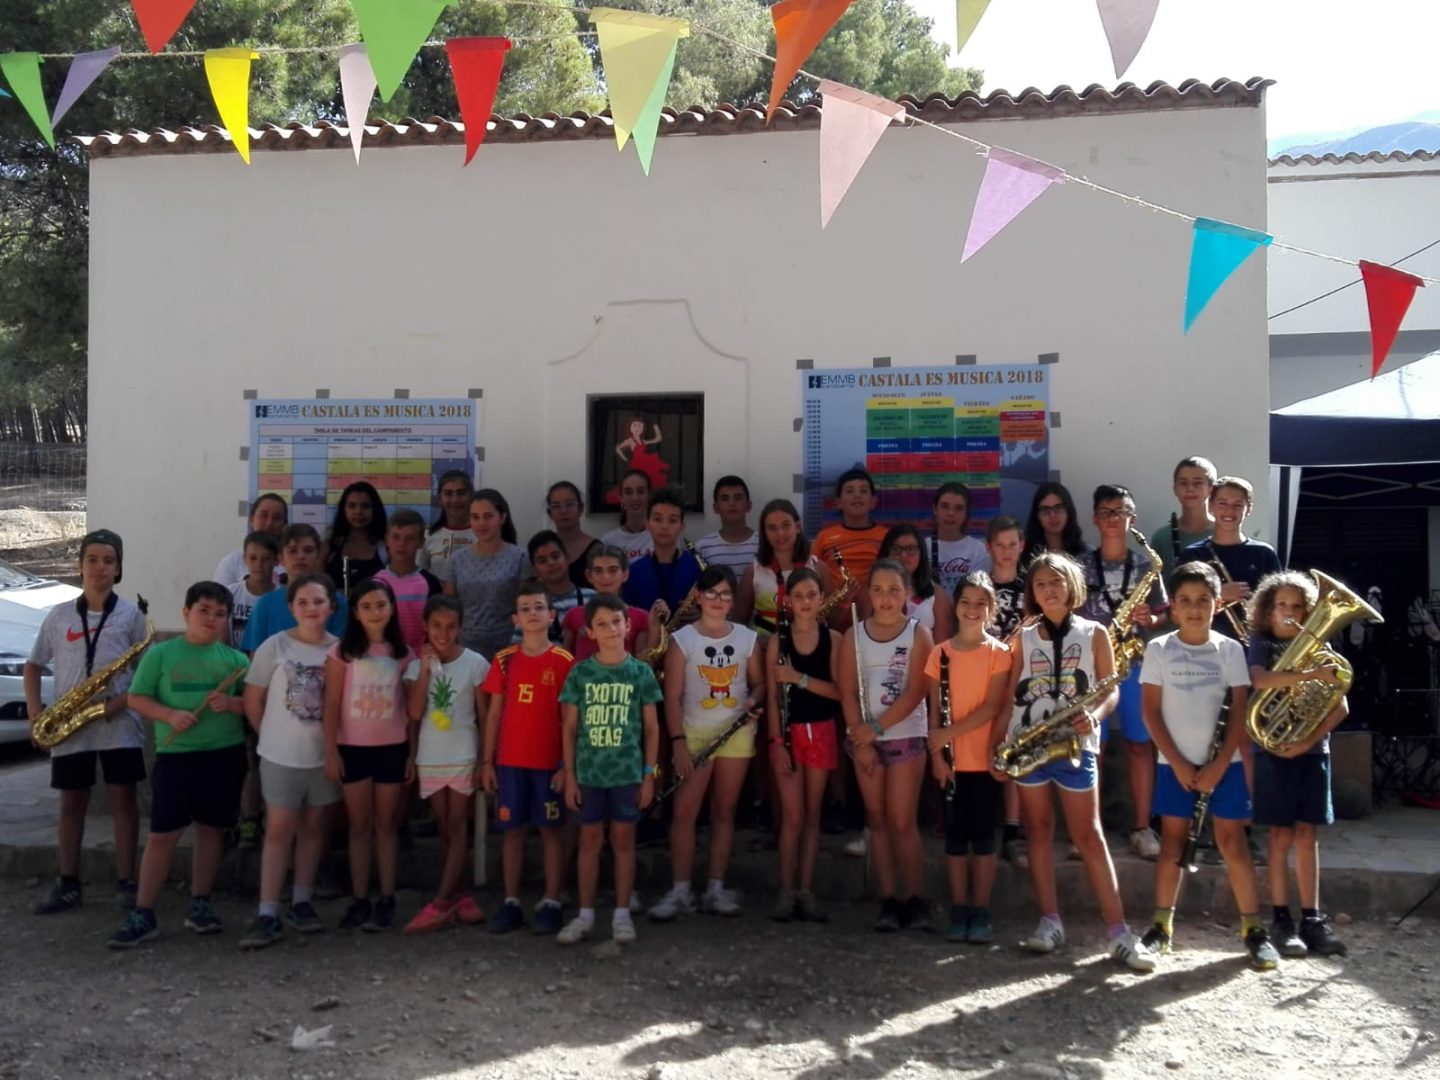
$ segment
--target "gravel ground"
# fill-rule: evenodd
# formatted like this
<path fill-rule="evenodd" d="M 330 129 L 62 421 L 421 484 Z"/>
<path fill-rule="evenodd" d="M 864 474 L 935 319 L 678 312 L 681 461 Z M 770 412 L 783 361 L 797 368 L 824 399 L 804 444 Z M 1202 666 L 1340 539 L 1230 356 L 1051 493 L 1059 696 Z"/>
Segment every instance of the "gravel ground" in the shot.
<path fill-rule="evenodd" d="M 319 1078 L 525 1077 L 578 1078 L 986 1076 L 1053 1078 L 1136 1077 L 1435 1076 L 1440 1072 L 1440 923 L 1414 918 L 1398 930 L 1380 922 L 1344 926 L 1351 958 L 1285 962 L 1278 973 L 1253 974 L 1242 960 L 1234 929 L 1199 919 L 1179 926 L 1179 949 L 1154 976 L 1131 975 L 1101 958 L 1100 928 L 1076 919 L 1070 946 L 1052 958 L 1027 957 L 1013 947 L 1031 916 L 1000 918 L 997 947 L 965 947 L 915 933 L 882 937 L 869 931 L 870 908 L 843 908 L 828 927 L 778 926 L 753 913 L 735 921 L 700 918 L 665 928 L 640 922 L 640 943 L 622 952 L 607 941 L 566 950 L 522 932 L 502 939 L 465 927 L 422 938 L 292 934 L 264 952 L 241 954 L 235 947 L 251 906 L 239 897 L 219 898 L 225 934 L 203 940 L 181 928 L 183 896 L 172 892 L 161 902 L 162 937 L 130 953 L 110 953 L 103 944 L 121 917 L 97 888 L 83 912 L 43 920 L 27 914 L 39 884 L 0 881 L 0 915 L 8 926 L 0 1002 L 0 1077 L 274 1077 Z M 310 1030 L 330 1025 L 334 1047 L 291 1049 L 297 1025 Z M 419 908 L 421 896 L 401 894 L 402 918 Z M 331 901 L 320 912 L 333 925 L 341 905 Z"/>

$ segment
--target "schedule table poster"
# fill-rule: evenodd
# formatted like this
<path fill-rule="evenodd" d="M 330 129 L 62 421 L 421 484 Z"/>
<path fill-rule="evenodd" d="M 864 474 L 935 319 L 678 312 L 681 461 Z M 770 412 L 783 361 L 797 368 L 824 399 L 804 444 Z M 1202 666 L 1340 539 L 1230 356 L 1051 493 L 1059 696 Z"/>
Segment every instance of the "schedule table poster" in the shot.
<path fill-rule="evenodd" d="M 1047 369 L 1033 365 L 995 367 L 840 369 L 801 371 L 804 525 L 809 536 L 838 519 L 833 485 L 844 471 L 860 466 L 874 475 L 879 501 L 874 520 L 888 525 L 906 522 L 929 526 L 935 490 L 948 481 L 963 481 L 972 491 L 970 533 L 983 537 L 988 520 L 1003 512 L 1024 520 L 1036 485 L 1048 479 L 1049 409 Z"/>
<path fill-rule="evenodd" d="M 418 511 L 428 522 L 434 515 L 436 481 L 442 473 L 457 468 L 475 480 L 477 402 L 470 399 L 446 400 L 381 399 L 377 400 L 302 399 L 250 401 L 250 499 L 273 492 L 290 503 L 290 522 L 310 524 L 321 530 L 332 521 L 342 492 L 351 482 L 364 481 L 375 486 L 388 513 L 403 508 Z"/>

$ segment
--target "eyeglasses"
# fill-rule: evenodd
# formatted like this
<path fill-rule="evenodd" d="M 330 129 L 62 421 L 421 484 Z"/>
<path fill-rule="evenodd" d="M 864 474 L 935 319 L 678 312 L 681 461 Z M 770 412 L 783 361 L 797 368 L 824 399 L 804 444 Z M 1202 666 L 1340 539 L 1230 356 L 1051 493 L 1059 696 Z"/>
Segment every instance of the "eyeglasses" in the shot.
<path fill-rule="evenodd" d="M 701 594 L 704 599 L 714 602 L 728 602 L 733 600 L 734 596 L 733 592 L 709 589 L 701 591 Z"/>
<path fill-rule="evenodd" d="M 1051 516 L 1066 513 L 1066 507 L 1062 502 L 1055 504 L 1043 504 L 1038 507 L 1038 513 L 1043 516 Z"/>
<path fill-rule="evenodd" d="M 898 555 L 919 555 L 922 549 L 916 545 L 896 545 L 891 547 L 891 554 Z"/>
<path fill-rule="evenodd" d="M 580 504 L 577 501 L 571 500 L 563 502 L 551 502 L 547 504 L 547 509 L 551 511 L 568 511 L 578 509 Z"/>
<path fill-rule="evenodd" d="M 1095 517 L 1102 521 L 1114 521 L 1134 517 L 1134 512 L 1127 509 L 1103 509 L 1095 511 Z"/>

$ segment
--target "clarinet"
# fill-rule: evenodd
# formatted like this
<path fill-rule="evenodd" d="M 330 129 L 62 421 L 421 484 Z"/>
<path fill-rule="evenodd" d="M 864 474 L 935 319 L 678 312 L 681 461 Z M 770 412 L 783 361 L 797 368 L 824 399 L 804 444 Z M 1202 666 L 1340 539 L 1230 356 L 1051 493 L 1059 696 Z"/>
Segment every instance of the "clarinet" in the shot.
<path fill-rule="evenodd" d="M 952 726 L 950 685 L 949 676 L 949 650 L 940 647 L 938 700 L 939 698 L 939 726 L 944 729 Z M 954 776 L 954 752 L 952 743 L 947 742 L 942 749 L 942 757 L 950 771 L 950 778 L 945 787 L 945 799 L 947 806 L 953 802 L 956 786 Z"/>
<path fill-rule="evenodd" d="M 1213 792 L 1200 792 L 1197 796 L 1185 846 L 1176 864 L 1187 872 L 1195 873 L 1198 869 L 1196 854 Z M 1207 754 L 1207 764 L 1214 761 L 1220 753 L 1228 726 L 1230 709 L 1227 690 L 1227 700 L 1222 706 Z"/>
<path fill-rule="evenodd" d="M 712 757 L 736 734 L 744 727 L 756 719 L 760 711 L 758 706 L 752 708 L 747 704 L 739 712 L 728 726 L 692 758 L 692 775 L 708 764 Z M 650 813 L 684 784 L 689 776 L 683 778 L 677 777 L 652 803 L 645 813 Z"/>
<path fill-rule="evenodd" d="M 780 730 L 783 746 L 787 755 L 793 762 L 790 708 L 791 704 L 790 698 L 792 683 L 778 681 L 777 694 Z M 790 621 L 787 608 L 782 604 L 777 614 L 777 635 L 778 639 L 777 664 L 792 666 L 790 658 L 790 649 L 792 642 Z"/>

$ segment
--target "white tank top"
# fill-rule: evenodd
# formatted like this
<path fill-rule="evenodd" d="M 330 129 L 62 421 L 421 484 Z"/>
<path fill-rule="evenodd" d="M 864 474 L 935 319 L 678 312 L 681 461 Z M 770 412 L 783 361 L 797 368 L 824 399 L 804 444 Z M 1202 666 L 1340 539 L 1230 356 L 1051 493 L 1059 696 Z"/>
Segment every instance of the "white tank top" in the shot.
<path fill-rule="evenodd" d="M 858 625 L 856 637 L 871 717 L 876 719 L 903 694 L 909 673 L 917 624 L 914 619 L 909 619 L 901 632 L 892 640 L 877 643 L 868 633 L 863 619 Z M 926 736 L 928 727 L 928 709 L 924 699 L 902 722 L 887 729 L 879 738 L 884 741 Z"/>
<path fill-rule="evenodd" d="M 1026 626 L 1021 632 L 1017 654 L 1021 667 L 1006 738 L 1012 737 L 1023 728 L 1041 722 L 1090 690 L 1096 682 L 1093 649 L 1094 635 L 1101 625 L 1076 615 L 1061 644 L 1058 682 L 1055 670 L 1055 643 L 1041 638 L 1039 625 Z M 1082 749 L 1098 753 L 1100 744 L 1099 731 L 1093 731 L 1082 738 Z"/>
<path fill-rule="evenodd" d="M 744 709 L 749 692 L 747 673 L 747 662 L 756 645 L 758 635 L 750 628 L 733 624 L 727 636 L 715 638 L 702 635 L 694 623 L 675 632 L 670 639 L 685 656 L 685 679 L 682 694 L 682 722 L 687 730 L 723 729 Z"/>
<path fill-rule="evenodd" d="M 936 594 L 932 593 L 930 597 L 918 601 L 913 597 L 906 603 L 906 614 L 933 633 L 935 621 L 934 606 L 936 599 Z"/>

